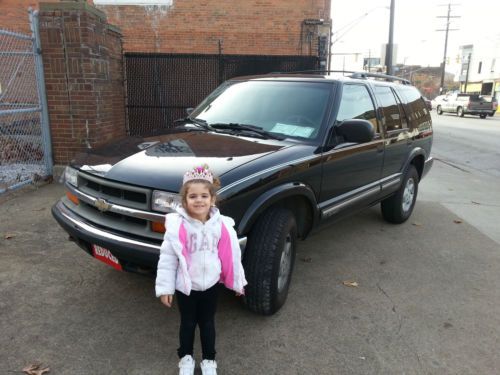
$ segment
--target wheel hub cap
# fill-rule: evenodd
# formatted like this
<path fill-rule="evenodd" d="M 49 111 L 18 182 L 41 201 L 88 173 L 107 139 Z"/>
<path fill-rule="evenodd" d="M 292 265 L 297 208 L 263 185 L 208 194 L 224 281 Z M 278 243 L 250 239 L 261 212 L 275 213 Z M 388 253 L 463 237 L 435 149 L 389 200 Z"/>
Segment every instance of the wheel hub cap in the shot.
<path fill-rule="evenodd" d="M 415 193 L 415 183 L 414 181 L 411 177 L 407 182 L 404 190 L 403 197 L 402 208 L 404 212 L 408 212 L 412 205 Z"/>
<path fill-rule="evenodd" d="M 280 262 L 280 266 L 278 278 L 278 292 L 281 292 L 284 288 L 288 280 L 291 268 L 292 246 L 292 242 L 290 234 L 288 234 L 285 240 L 284 248 L 281 255 Z"/>

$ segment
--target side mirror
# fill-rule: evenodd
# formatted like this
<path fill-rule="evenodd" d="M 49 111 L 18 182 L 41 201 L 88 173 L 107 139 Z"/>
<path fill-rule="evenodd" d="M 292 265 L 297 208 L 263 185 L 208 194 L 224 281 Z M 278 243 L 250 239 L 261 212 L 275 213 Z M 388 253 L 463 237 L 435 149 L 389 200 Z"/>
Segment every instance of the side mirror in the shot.
<path fill-rule="evenodd" d="M 364 143 L 372 141 L 374 139 L 375 133 L 372 123 L 366 120 L 358 119 L 352 119 L 344 121 L 339 125 L 335 127 L 335 131 L 338 136 L 342 136 L 346 142 L 357 143 Z"/>
<path fill-rule="evenodd" d="M 186 112 L 188 116 L 193 112 L 194 108 L 186 108 Z"/>

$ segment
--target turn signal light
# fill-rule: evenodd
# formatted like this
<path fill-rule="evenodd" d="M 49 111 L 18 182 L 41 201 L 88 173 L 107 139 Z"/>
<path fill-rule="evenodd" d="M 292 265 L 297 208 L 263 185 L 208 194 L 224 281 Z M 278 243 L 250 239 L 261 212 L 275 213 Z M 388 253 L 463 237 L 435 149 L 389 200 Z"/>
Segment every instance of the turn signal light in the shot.
<path fill-rule="evenodd" d="M 152 222 L 151 225 L 152 231 L 160 233 L 165 233 L 166 230 L 163 222 Z"/>
<path fill-rule="evenodd" d="M 66 195 L 68 199 L 76 205 L 80 204 L 79 203 L 79 199 L 73 194 L 69 192 L 66 192 Z"/>

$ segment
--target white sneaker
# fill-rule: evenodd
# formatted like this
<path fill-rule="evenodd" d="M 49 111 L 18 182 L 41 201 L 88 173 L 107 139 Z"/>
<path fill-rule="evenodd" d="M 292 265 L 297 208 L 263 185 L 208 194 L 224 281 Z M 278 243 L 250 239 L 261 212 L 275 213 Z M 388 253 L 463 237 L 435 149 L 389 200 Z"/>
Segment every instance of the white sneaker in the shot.
<path fill-rule="evenodd" d="M 195 363 L 194 358 L 190 355 L 185 355 L 180 361 L 178 367 L 179 365 L 179 375 L 194 375 Z"/>
<path fill-rule="evenodd" d="M 216 372 L 217 364 L 215 360 L 204 360 L 200 363 L 202 372 L 203 375 L 217 375 L 217 370 Z"/>

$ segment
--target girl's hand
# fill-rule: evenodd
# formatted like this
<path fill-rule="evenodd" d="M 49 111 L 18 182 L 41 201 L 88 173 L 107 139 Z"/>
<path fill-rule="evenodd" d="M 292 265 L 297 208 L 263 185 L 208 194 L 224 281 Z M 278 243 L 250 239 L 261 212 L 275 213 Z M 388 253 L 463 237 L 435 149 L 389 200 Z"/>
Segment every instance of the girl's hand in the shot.
<path fill-rule="evenodd" d="M 168 307 L 172 307 L 173 295 L 162 295 L 160 298 L 162 303 Z"/>

